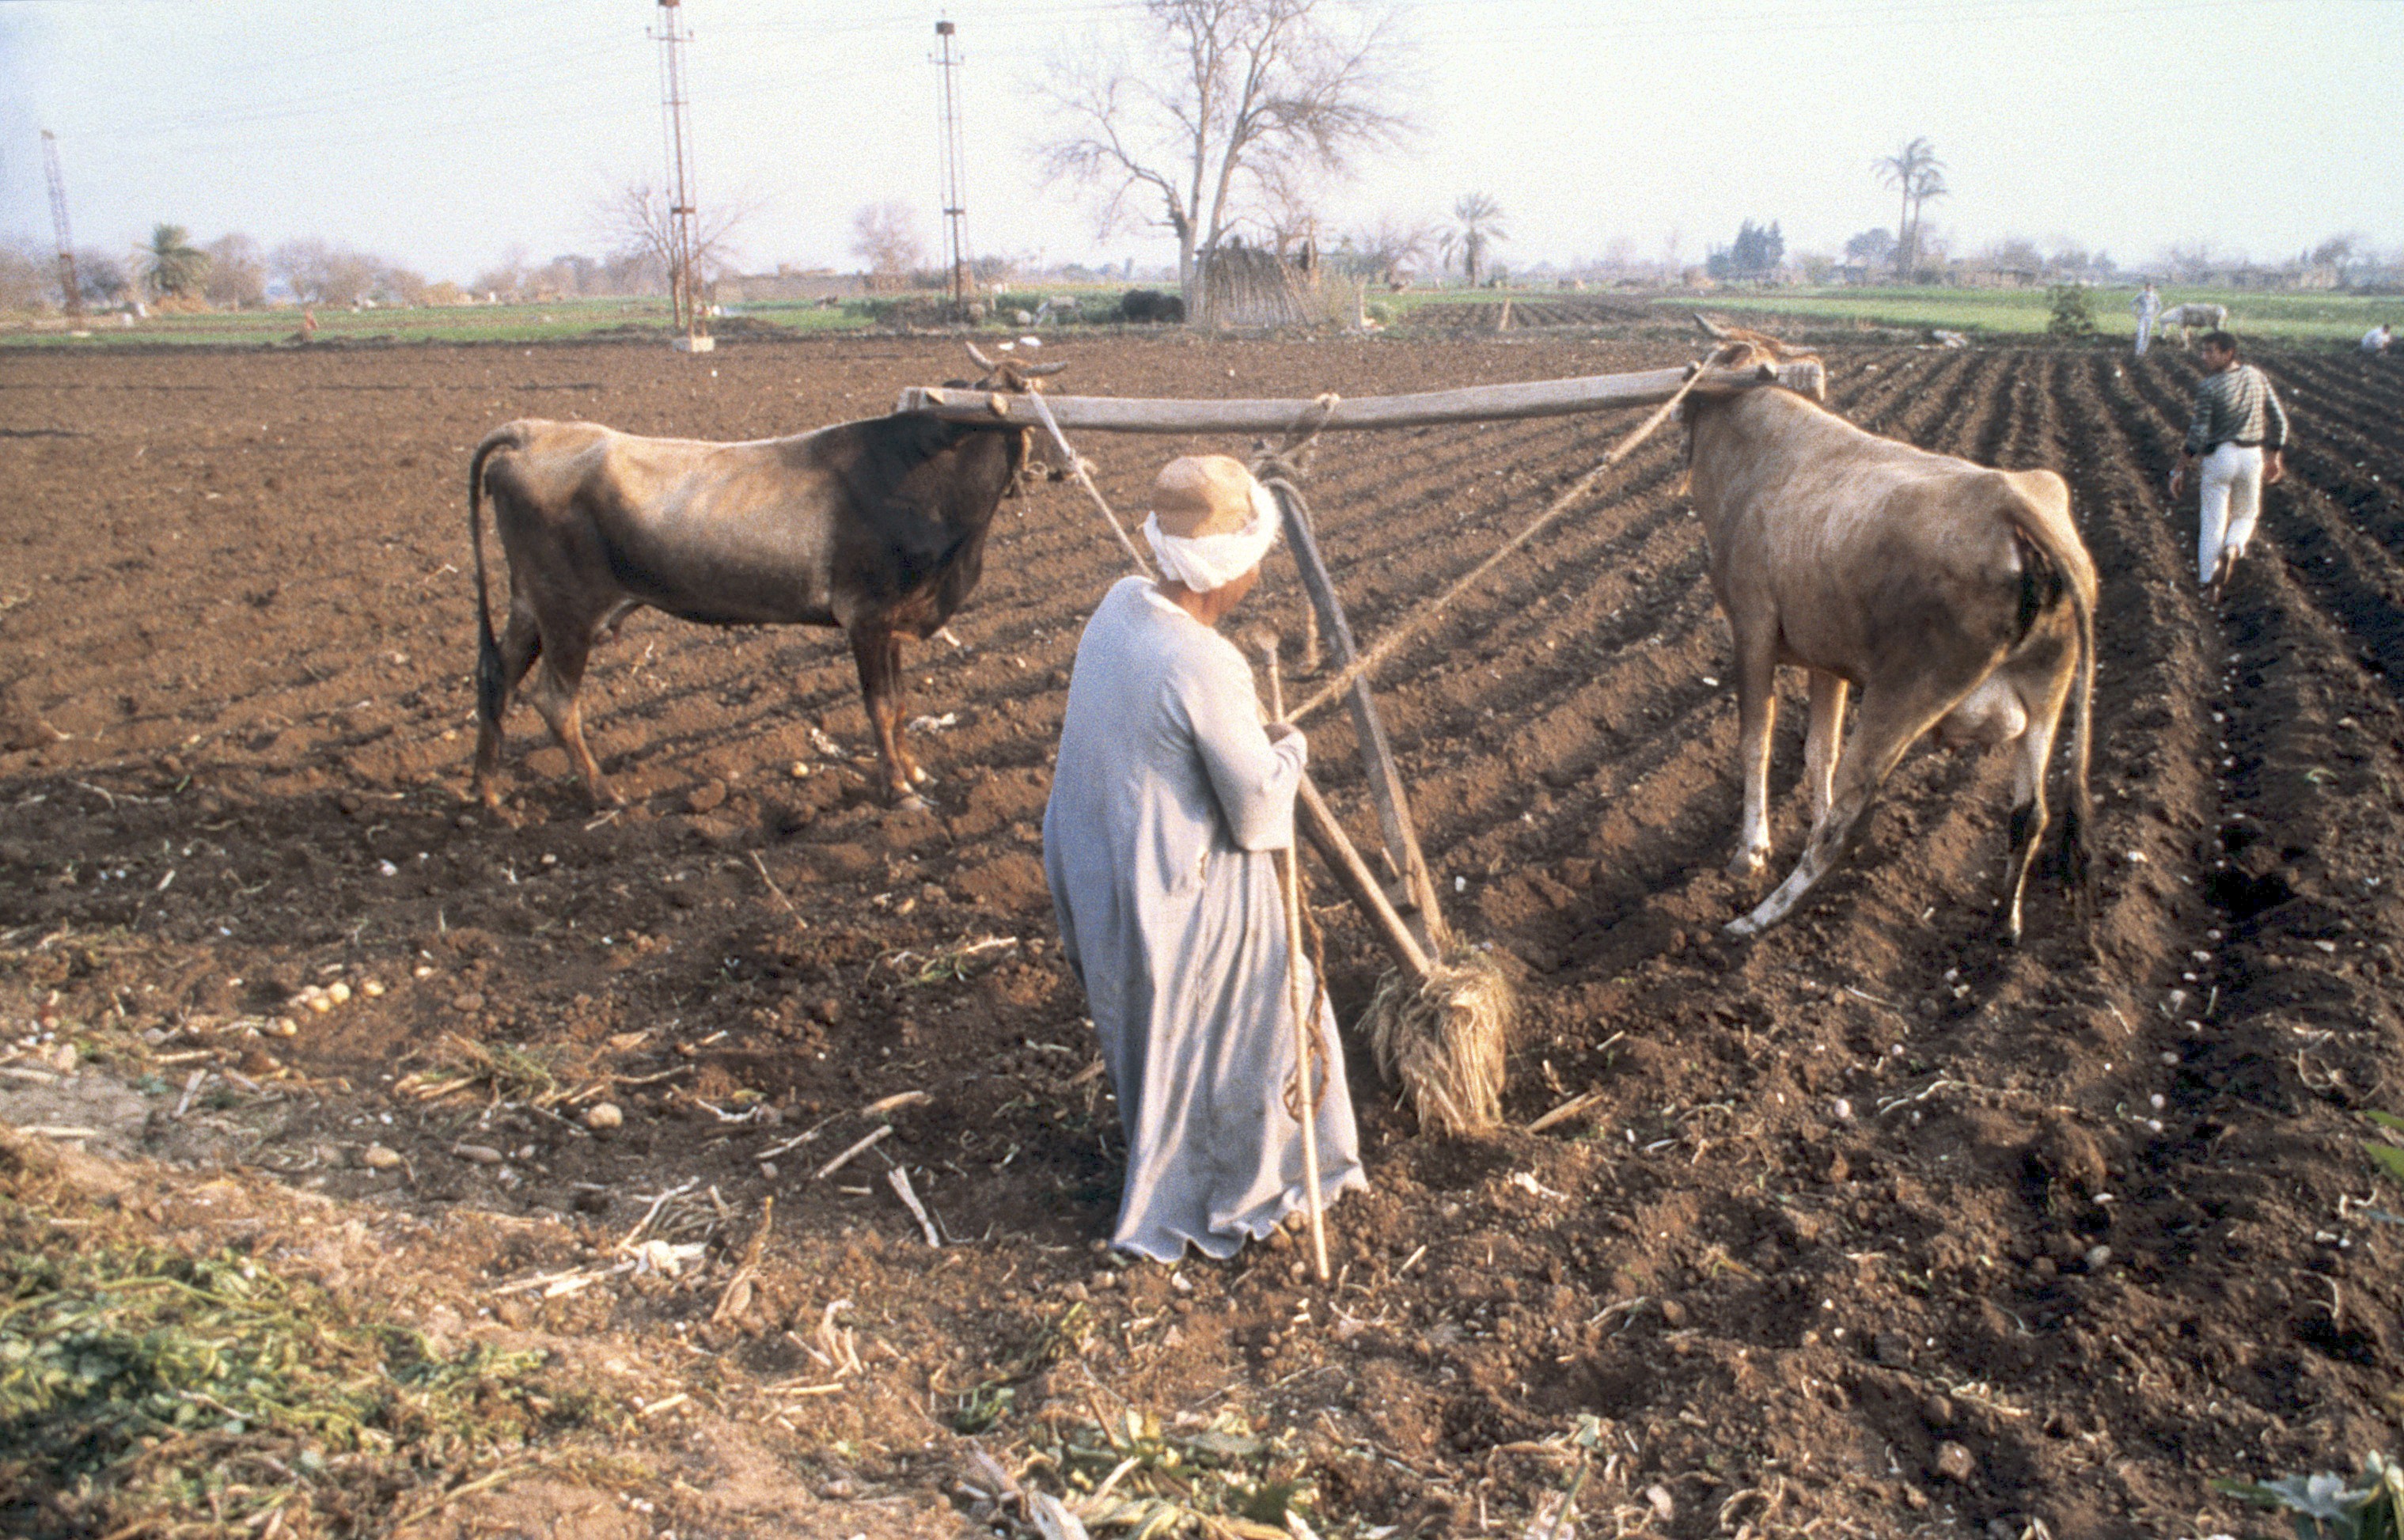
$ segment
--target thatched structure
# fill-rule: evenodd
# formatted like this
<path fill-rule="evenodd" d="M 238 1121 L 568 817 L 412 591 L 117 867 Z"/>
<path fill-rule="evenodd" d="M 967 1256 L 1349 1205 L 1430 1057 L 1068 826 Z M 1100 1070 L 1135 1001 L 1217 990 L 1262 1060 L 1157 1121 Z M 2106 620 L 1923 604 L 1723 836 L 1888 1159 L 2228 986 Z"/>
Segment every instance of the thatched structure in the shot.
<path fill-rule="evenodd" d="M 1198 322 L 1212 327 L 1271 328 L 1303 324 L 1310 318 L 1299 277 L 1287 262 L 1273 252 L 1231 242 L 1197 255 Z"/>

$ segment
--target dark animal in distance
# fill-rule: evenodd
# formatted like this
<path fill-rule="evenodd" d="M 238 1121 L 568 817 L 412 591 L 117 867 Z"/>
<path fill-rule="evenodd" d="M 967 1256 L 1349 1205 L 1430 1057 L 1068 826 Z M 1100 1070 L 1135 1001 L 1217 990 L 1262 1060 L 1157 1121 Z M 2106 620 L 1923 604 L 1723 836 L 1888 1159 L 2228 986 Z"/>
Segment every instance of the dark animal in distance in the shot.
<path fill-rule="evenodd" d="M 1686 401 L 1693 500 L 1709 539 L 1711 581 L 1734 635 L 1744 805 L 1734 873 L 1758 873 L 1770 848 L 1767 790 L 1779 665 L 1810 671 L 1805 774 L 1814 821 L 1800 861 L 1787 879 L 1729 931 L 1750 936 L 1779 921 L 1852 850 L 1875 795 L 1909 747 L 1931 729 L 1949 746 L 2018 744 L 2002 923 L 2006 940 L 2020 939 L 2024 882 L 2048 824 L 2047 773 L 2063 707 L 2076 704 L 2063 831 L 2066 865 L 2082 915 L 2088 912 L 2092 815 L 2089 784 L 2097 574 L 2072 517 L 2066 483 L 2051 470 L 2001 471 L 1872 435 L 1792 391 L 1764 387 L 1694 393 Z M 1790 356 L 1773 338 L 1704 324 L 1722 343 L 1718 362 L 1738 369 Z M 1849 690 L 1862 693 L 1852 735 L 1837 751 Z"/>
<path fill-rule="evenodd" d="M 1120 318 L 1126 322 L 1148 323 L 1160 322 L 1181 324 L 1186 319 L 1184 301 L 1181 296 L 1146 288 L 1128 290 L 1122 298 L 1120 304 Z"/>
<path fill-rule="evenodd" d="M 1027 460 L 1029 435 L 1016 424 L 952 423 L 912 413 L 838 424 L 795 437 L 736 443 L 640 438 L 592 424 L 523 420 L 496 428 L 473 451 L 468 487 L 480 633 L 474 791 L 493 806 L 503 721 L 520 681 L 539 663 L 529 695 L 597 805 L 616 803 L 584 739 L 578 696 L 592 646 L 635 610 L 647 607 L 706 625 L 789 623 L 840 627 L 847 635 L 891 798 L 908 805 L 927 777 L 902 742 L 901 649 L 903 635 L 932 636 L 977 585 L 989 523 Z M 482 504 L 487 496 L 510 572 L 510 607 L 499 637 L 492 627 L 482 536 Z M 1063 366 L 1025 367 L 1010 361 L 978 386 L 1017 388 Z"/>

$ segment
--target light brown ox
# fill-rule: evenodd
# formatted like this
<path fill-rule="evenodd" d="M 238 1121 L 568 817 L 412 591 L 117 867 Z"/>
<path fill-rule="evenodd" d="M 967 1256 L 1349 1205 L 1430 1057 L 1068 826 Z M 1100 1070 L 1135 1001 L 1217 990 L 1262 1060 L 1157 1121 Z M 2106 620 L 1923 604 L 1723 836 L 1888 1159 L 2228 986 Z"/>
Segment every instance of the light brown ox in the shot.
<path fill-rule="evenodd" d="M 1805 778 L 1814 820 L 1800 861 L 1782 885 L 1727 930 L 1748 937 L 1781 920 L 1852 851 L 1877 792 L 1909 747 L 1933 728 L 1948 747 L 2018 743 L 2001 929 L 2008 942 L 2020 939 L 2024 882 L 2048 824 L 2047 770 L 2064 704 L 2076 697 L 2063 847 L 2066 875 L 2083 917 L 2089 911 L 2090 751 L 2096 573 L 2072 518 L 2066 483 L 2051 470 L 2002 471 L 1876 436 L 1783 388 L 1752 388 L 1688 398 L 1691 491 L 1709 542 L 1712 584 L 1734 635 L 1744 805 L 1732 873 L 1758 874 L 1770 849 L 1767 790 L 1779 665 L 1810 670 Z M 1722 362 L 1740 369 L 1790 356 L 1773 338 L 1705 325 L 1724 342 Z M 1852 734 L 1837 752 L 1849 690 L 1861 692 Z"/>

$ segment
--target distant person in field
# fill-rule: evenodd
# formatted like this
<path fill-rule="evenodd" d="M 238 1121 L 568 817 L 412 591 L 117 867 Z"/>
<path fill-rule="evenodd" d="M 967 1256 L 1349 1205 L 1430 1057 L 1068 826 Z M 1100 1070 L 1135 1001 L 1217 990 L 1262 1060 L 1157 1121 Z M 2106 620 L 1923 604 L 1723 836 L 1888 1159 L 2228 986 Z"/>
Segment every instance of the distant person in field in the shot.
<path fill-rule="evenodd" d="M 2131 304 L 2136 322 L 2134 351 L 2139 357 L 2145 356 L 2163 307 L 2161 299 L 2155 285 L 2149 281 Z"/>
<path fill-rule="evenodd" d="M 2383 321 L 2365 334 L 2359 344 L 2361 353 L 2376 357 L 2386 353 L 2392 342 L 2391 327 Z"/>
<path fill-rule="evenodd" d="M 2287 415 L 2273 386 L 2258 368 L 2242 362 L 2236 338 L 2217 329 L 2201 339 L 2201 359 L 2207 374 L 2198 388 L 2194 417 L 2169 485 L 2173 497 L 2180 497 L 2190 466 L 2200 462 L 2199 580 L 2215 601 L 2251 539 L 2258 516 L 2262 487 L 2285 479 L 2283 453 L 2288 431 Z"/>

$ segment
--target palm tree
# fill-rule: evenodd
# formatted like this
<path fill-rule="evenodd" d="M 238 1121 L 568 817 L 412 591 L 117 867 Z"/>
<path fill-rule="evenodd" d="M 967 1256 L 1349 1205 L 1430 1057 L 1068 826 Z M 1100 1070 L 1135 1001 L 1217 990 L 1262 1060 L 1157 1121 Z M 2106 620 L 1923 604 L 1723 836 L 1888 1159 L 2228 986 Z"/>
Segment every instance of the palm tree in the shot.
<path fill-rule="evenodd" d="M 156 224 L 150 245 L 136 247 L 146 283 L 155 296 L 183 296 L 198 291 L 211 265 L 208 254 L 190 244 L 186 227 L 166 223 Z"/>
<path fill-rule="evenodd" d="M 1452 211 L 1456 228 L 1444 236 L 1441 247 L 1444 259 L 1448 262 L 1458 251 L 1467 286 L 1476 287 L 1489 244 L 1509 239 L 1503 221 L 1506 217 L 1498 201 L 1485 193 L 1466 193 L 1458 199 Z"/>
<path fill-rule="evenodd" d="M 1950 193 L 1940 166 L 1933 163 L 1920 171 L 1910 189 L 1912 203 L 1911 246 L 1914 268 L 1921 253 L 1925 203 L 1934 198 L 1942 198 Z"/>
<path fill-rule="evenodd" d="M 1908 274 L 1916 260 L 1914 210 L 1927 197 L 1945 195 L 1941 163 L 1936 156 L 1931 142 L 1924 136 L 1915 137 L 1894 155 L 1878 158 L 1872 164 L 1883 185 L 1899 189 L 1901 201 L 1895 254 L 1898 273 Z"/>

